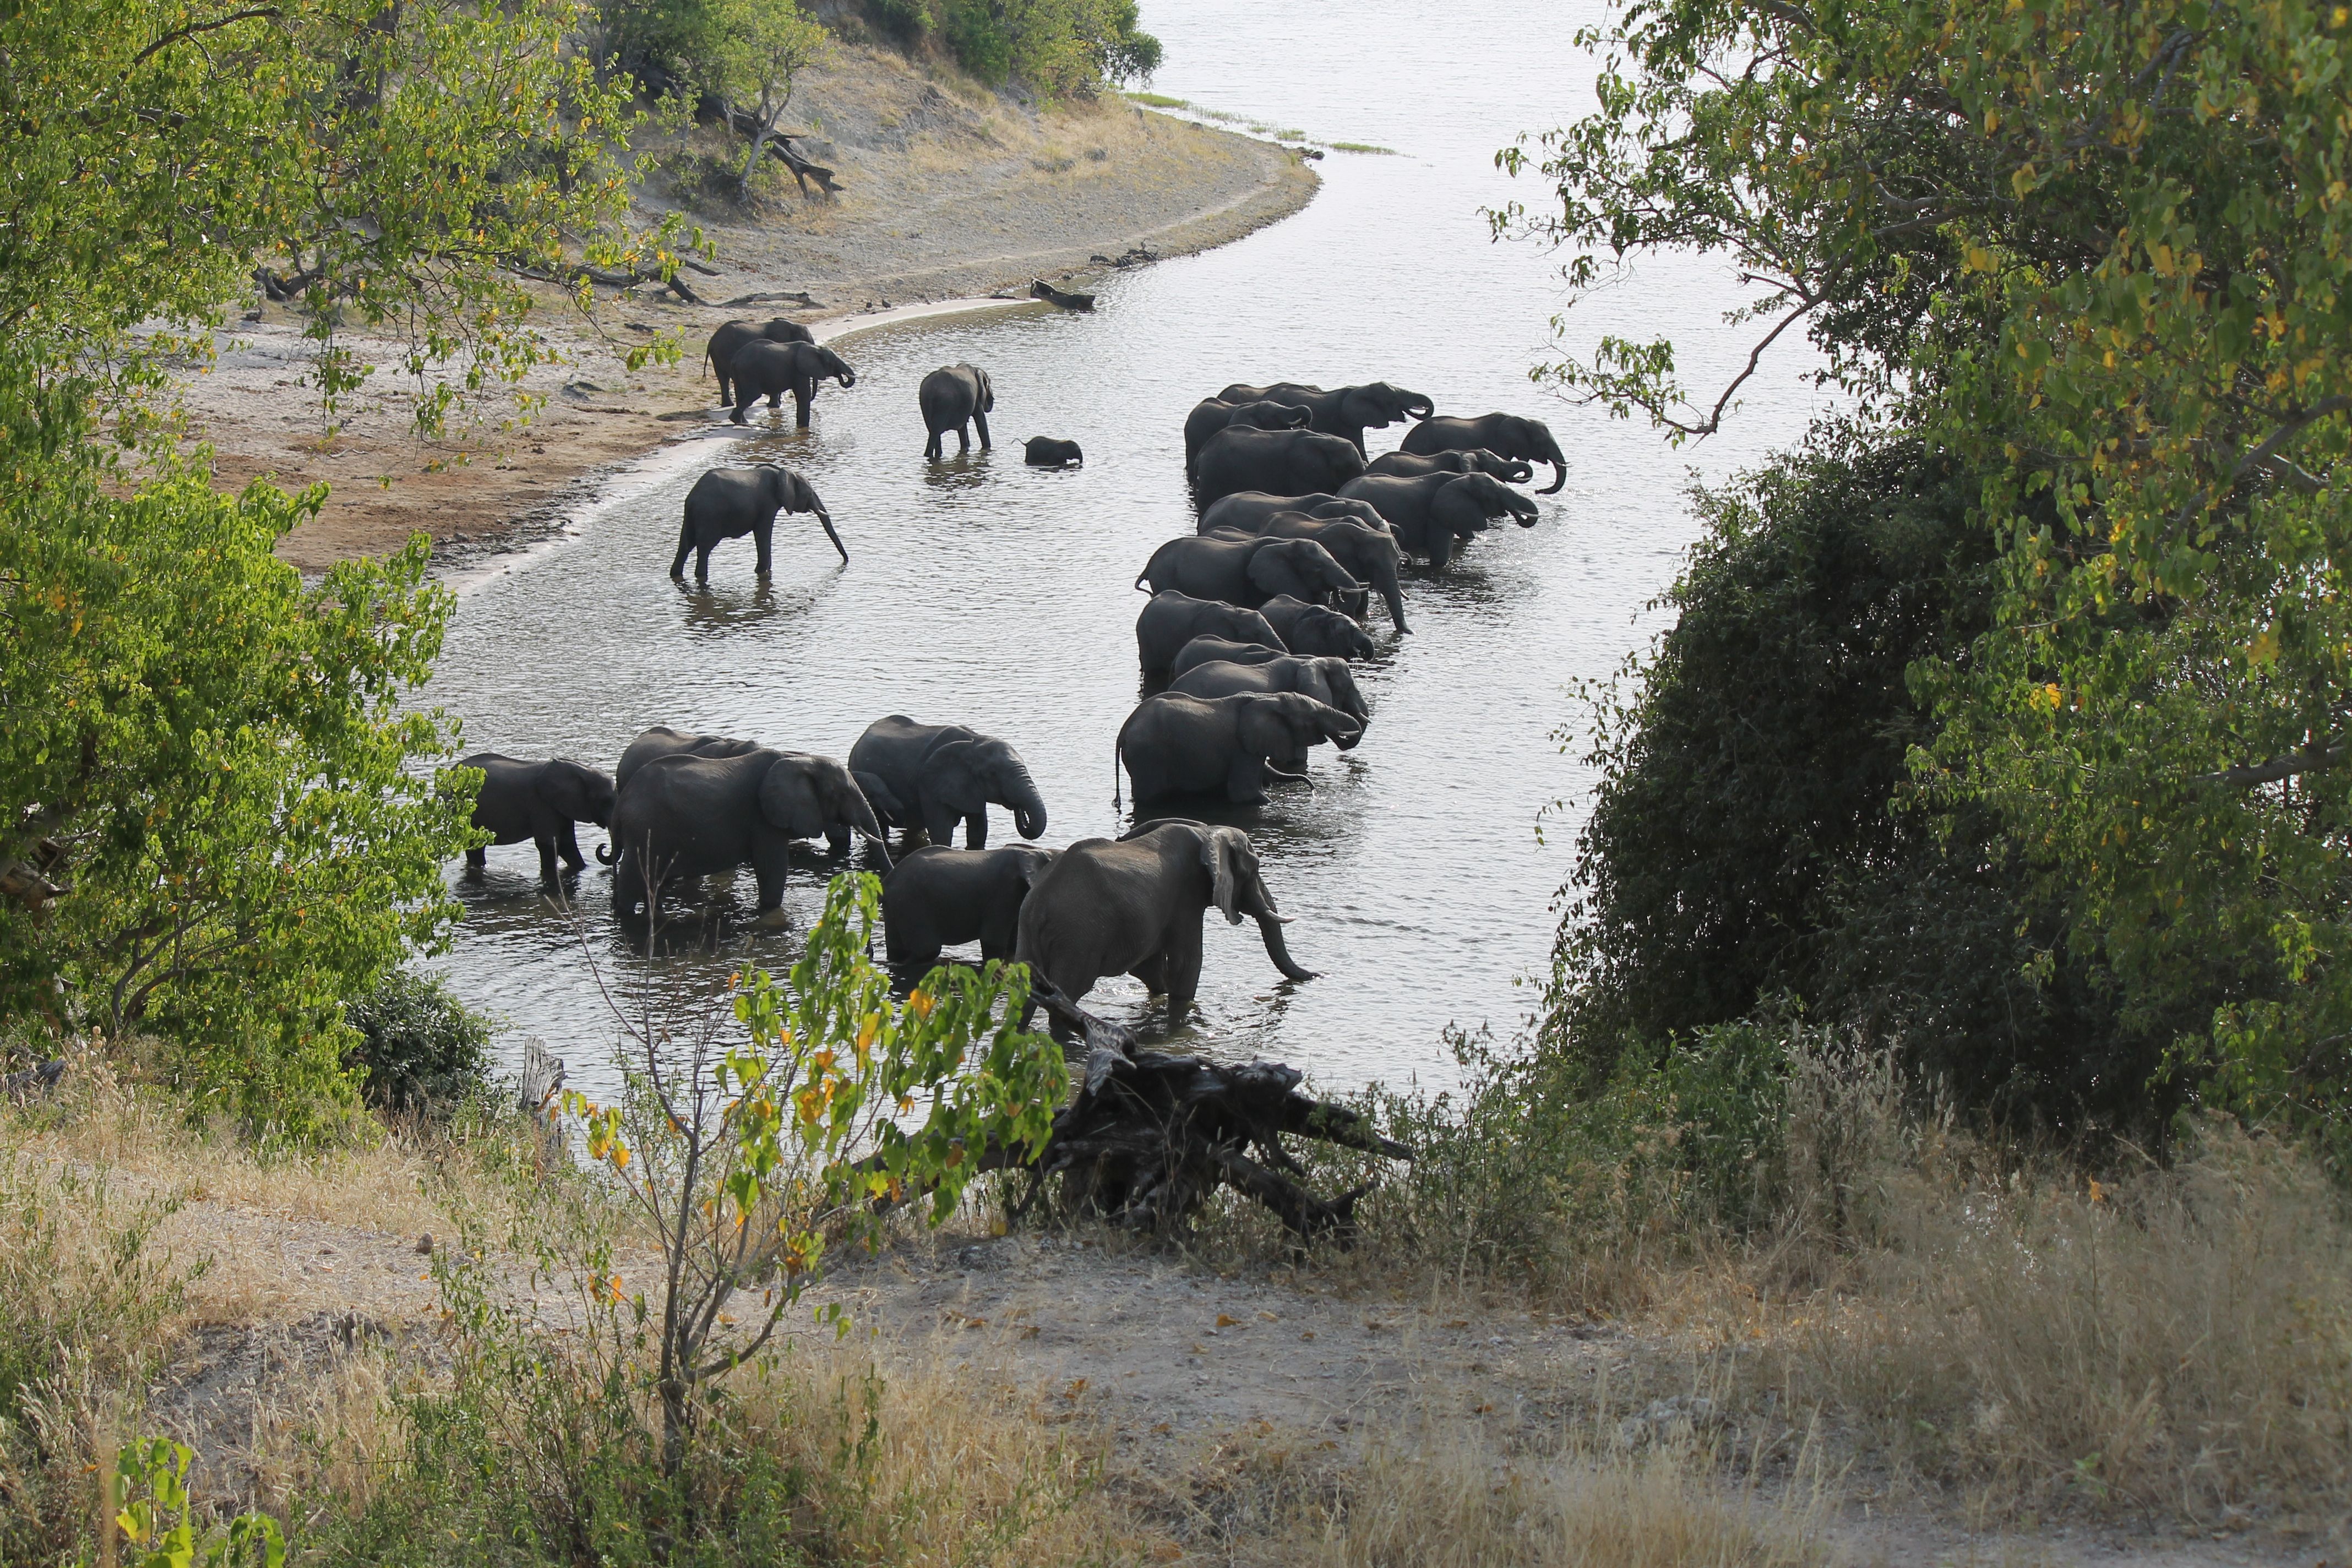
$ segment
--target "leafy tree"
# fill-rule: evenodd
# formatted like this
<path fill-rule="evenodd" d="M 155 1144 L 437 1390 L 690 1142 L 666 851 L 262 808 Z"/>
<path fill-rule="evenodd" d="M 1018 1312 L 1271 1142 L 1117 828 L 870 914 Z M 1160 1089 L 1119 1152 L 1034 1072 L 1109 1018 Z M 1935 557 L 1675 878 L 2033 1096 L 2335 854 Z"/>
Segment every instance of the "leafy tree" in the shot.
<path fill-rule="evenodd" d="M 1091 96 L 1104 87 L 1132 79 L 1148 79 L 1161 61 L 1161 45 L 1140 28 L 1136 0 L 868 0 L 867 15 L 894 37 L 909 46 L 932 28 L 968 72 L 992 87 L 1017 78 L 1044 98 Z"/>
<path fill-rule="evenodd" d="M 699 68 L 700 79 L 727 104 L 739 128 L 745 120 L 750 123 L 747 153 L 740 181 L 742 199 L 751 200 L 752 178 L 790 100 L 798 73 L 823 61 L 831 53 L 831 36 L 792 0 L 708 0 Z"/>
<path fill-rule="evenodd" d="M 2017 5 L 1642 0 L 1608 36 L 1597 115 L 1502 158 L 1556 184 L 1556 209 L 1496 218 L 1571 247 L 1570 280 L 1585 288 L 1654 247 L 1724 253 L 1764 290 L 1752 312 L 1758 352 L 1800 323 L 1828 357 L 1828 375 L 1977 476 L 1974 522 L 1999 551 L 1991 623 L 1963 662 L 1920 669 L 1941 728 L 1917 757 L 1925 783 L 1950 811 L 1988 811 L 2116 982 L 2127 1026 L 2176 1034 L 2173 1065 L 2234 1105 L 2333 1116 L 2352 1094 L 2352 930 L 2345 847 L 2352 814 L 2345 672 L 2352 626 L 2340 564 L 2352 540 L 2352 289 L 2347 289 L 2352 7 L 2293 0 L 2028 0 Z M 1608 339 L 1547 373 L 1570 392 L 1689 437 L 1717 429 L 1745 376 L 1696 405 L 1678 380 L 1672 345 Z"/>

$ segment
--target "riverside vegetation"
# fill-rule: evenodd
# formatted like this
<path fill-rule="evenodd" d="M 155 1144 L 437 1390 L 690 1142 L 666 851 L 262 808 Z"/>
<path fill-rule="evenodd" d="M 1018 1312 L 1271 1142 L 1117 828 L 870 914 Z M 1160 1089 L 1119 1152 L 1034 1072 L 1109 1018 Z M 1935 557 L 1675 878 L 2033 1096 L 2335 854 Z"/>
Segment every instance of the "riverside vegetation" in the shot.
<path fill-rule="evenodd" d="M 419 547 L 301 585 L 268 549 L 318 498 L 213 489 L 203 452 L 179 444 L 165 382 L 266 265 L 310 300 L 330 399 L 351 390 L 339 323 L 414 324 L 424 419 L 545 353 L 512 268 L 675 267 L 681 237 L 624 227 L 635 80 L 577 49 L 570 7 L 313 6 L 296 28 L 271 11 L 58 8 L 7 16 L 0 357 L 7 528 L 0 533 L 0 957 L 12 1067 L 74 1045 L 68 1089 L 0 1122 L 0 1558 L 87 1562 L 117 1530 L 158 1561 L 921 1561 L 1810 1562 L 1826 1559 L 1836 1474 L 1894 1476 L 1991 1517 L 2085 1516 L 2342 1535 L 2352 1502 L 2352 1160 L 2342 547 L 2349 525 L 2352 10 L 2276 0 L 1785 6 L 1693 0 L 1629 5 L 1604 35 L 1599 111 L 1504 158 L 1557 193 L 1494 220 L 1564 247 L 1580 287 L 1656 246 L 1721 251 L 1760 283 L 1759 344 L 1804 326 L 1847 407 L 1802 449 L 1696 502 L 1708 531 L 1666 598 L 1675 625 L 1563 734 L 1598 765 L 1539 1030 L 1527 1042 L 1457 1039 L 1465 1087 L 1439 1099 L 1369 1098 L 1419 1160 L 1365 1202 L 1360 1246 L 1304 1264 L 1345 1289 L 1460 1294 L 1635 1325 L 1689 1374 L 1673 1441 L 1632 1443 L 1598 1395 L 1545 1437 L 1434 1415 L 1329 1458 L 1236 1441 L 1208 1471 L 1138 1482 L 1091 1431 L 933 1368 L 880 1372 L 855 1342 L 750 1349 L 890 1180 L 938 1194 L 927 1219 L 992 1223 L 953 1157 L 981 1136 L 1033 1137 L 1059 1060 L 1003 1023 L 1018 973 L 941 976 L 898 1004 L 857 955 L 871 895 L 842 883 L 793 975 L 748 983 L 706 1023 L 739 1095 L 701 1121 L 650 1080 L 620 1108 L 572 1106 L 593 1161 L 551 1158 L 545 1131 L 466 1088 L 477 1026 L 398 967 L 447 929 L 440 868 L 469 843 L 453 726 L 416 703 L 450 608 Z M 142 1438 L 141 1400 L 207 1280 L 154 1239 L 199 1183 L 431 1227 L 446 1333 L 340 1361 L 285 1442 L 229 1488 Z M 1736 387 L 1687 395 L 1670 344 L 1602 341 L 1541 372 L 1568 392 L 1692 437 L 1730 417 Z M 1193 1238 L 1207 1262 L 1297 1268 L 1238 1211 Z M 855 1163 L 873 1111 L 903 1094 L 931 1118 L 882 1168 Z M 920 10 L 951 50 L 981 7 Z M 985 7 L 1008 30 L 1045 7 Z"/>

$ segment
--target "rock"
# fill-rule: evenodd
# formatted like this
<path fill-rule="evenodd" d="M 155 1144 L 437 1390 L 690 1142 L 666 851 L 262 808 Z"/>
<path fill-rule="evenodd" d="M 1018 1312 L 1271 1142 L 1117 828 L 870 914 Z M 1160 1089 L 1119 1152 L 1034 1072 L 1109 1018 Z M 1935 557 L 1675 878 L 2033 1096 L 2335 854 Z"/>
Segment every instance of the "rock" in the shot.
<path fill-rule="evenodd" d="M 430 1256 L 434 1249 L 434 1236 L 429 1232 L 420 1235 L 414 1250 L 420 1256 Z"/>

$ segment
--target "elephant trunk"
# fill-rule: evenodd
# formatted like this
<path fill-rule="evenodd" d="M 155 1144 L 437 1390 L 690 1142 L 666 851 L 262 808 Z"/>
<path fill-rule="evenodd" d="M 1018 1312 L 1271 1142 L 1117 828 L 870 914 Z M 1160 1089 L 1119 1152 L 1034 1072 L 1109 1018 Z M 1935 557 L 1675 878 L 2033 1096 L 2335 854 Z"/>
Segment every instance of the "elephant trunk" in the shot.
<path fill-rule="evenodd" d="M 1379 585 L 1395 632 L 1403 635 L 1408 630 L 1400 584 L 1395 572 L 1383 567 L 1382 579 Z"/>
<path fill-rule="evenodd" d="M 1013 813 L 1016 829 L 1020 837 L 1034 840 L 1042 837 L 1046 830 L 1048 818 L 1042 795 L 1024 768 L 1018 773 L 1004 802 Z"/>
<path fill-rule="evenodd" d="M 1533 527 L 1538 520 L 1539 510 L 1533 501 L 1520 496 L 1513 495 L 1507 509 L 1514 521 L 1523 528 Z"/>
<path fill-rule="evenodd" d="M 833 542 L 845 564 L 848 563 L 849 556 L 827 512 L 820 509 L 814 513 L 829 540 Z"/>
<path fill-rule="evenodd" d="M 1286 977 L 1297 983 L 1316 979 L 1316 973 L 1298 964 L 1288 952 L 1280 918 L 1270 912 L 1256 915 L 1265 947 L 1270 960 Z"/>
<path fill-rule="evenodd" d="M 1548 449 L 1538 455 L 1541 460 L 1549 463 L 1555 469 L 1555 478 L 1552 483 L 1538 493 L 1551 494 L 1559 492 L 1565 484 L 1565 467 L 1564 458 L 1555 440 L 1546 443 Z"/>
<path fill-rule="evenodd" d="M 616 863 L 617 858 L 610 844 L 597 846 L 593 852 L 598 862 L 603 865 L 611 866 Z"/>

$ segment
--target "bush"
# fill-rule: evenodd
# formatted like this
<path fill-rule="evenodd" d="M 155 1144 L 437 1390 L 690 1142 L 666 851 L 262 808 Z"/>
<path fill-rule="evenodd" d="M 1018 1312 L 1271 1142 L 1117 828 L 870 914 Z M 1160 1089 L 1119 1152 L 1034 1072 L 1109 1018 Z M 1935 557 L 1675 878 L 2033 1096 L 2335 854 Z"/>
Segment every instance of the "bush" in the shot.
<path fill-rule="evenodd" d="M 1162 58 L 1160 41 L 1140 30 L 1135 0 L 864 0 L 863 16 L 904 49 L 913 50 L 928 36 L 935 36 L 968 74 L 994 88 L 1016 79 L 1044 98 L 1091 96 L 1104 88 L 1131 79 L 1148 80 Z"/>
<path fill-rule="evenodd" d="M 345 1004 L 344 1017 L 359 1037 L 345 1058 L 345 1067 L 362 1074 L 362 1091 L 368 1103 L 383 1111 L 416 1112 L 445 1109 L 481 1090 L 486 1086 L 491 1024 L 456 997 L 440 978 L 404 969 L 392 971 L 373 991 Z"/>

